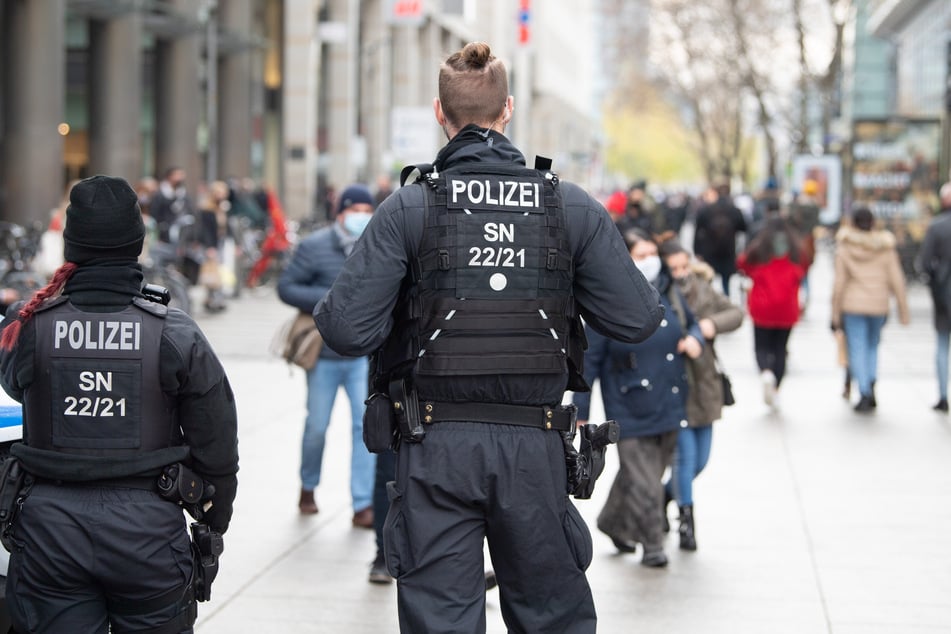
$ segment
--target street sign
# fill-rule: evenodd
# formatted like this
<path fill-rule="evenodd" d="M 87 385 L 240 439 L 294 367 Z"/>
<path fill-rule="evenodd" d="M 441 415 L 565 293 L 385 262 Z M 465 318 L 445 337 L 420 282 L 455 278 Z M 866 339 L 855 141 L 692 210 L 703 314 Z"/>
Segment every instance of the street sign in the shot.
<path fill-rule="evenodd" d="M 391 25 L 412 26 L 420 26 L 424 20 L 424 4 L 423 0 L 388 0 L 383 6 L 385 13 L 384 18 L 385 22 Z"/>

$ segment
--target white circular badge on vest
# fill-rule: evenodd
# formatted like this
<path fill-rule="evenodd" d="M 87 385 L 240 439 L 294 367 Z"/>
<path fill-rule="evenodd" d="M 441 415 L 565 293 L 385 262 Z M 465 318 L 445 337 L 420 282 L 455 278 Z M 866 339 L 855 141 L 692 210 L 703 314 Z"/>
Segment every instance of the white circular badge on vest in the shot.
<path fill-rule="evenodd" d="M 495 291 L 500 291 L 504 289 L 507 285 L 507 280 L 506 276 L 502 273 L 495 273 L 490 277 L 489 282 L 491 289 Z"/>

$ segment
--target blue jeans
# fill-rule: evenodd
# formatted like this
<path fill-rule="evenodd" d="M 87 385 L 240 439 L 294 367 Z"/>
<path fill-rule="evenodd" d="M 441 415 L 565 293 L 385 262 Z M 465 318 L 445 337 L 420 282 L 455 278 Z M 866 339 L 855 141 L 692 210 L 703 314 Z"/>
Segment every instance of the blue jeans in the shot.
<path fill-rule="evenodd" d="M 949 343 L 951 343 L 951 331 L 942 331 L 938 330 L 937 335 L 936 366 L 939 391 L 939 397 L 947 401 L 948 395 L 949 367 Z"/>
<path fill-rule="evenodd" d="M 374 482 L 375 458 L 366 448 L 363 442 L 363 416 L 368 387 L 368 360 L 363 357 L 354 359 L 319 359 L 315 367 L 307 372 L 307 413 L 302 443 L 301 475 L 302 487 L 312 491 L 319 484 L 326 432 L 329 425 L 333 406 L 339 387 L 343 386 L 350 403 L 352 422 L 351 493 L 354 512 L 371 506 Z"/>
<path fill-rule="evenodd" d="M 668 481 L 666 488 L 669 496 L 677 500 L 678 506 L 693 505 L 692 488 L 693 481 L 705 467 L 708 461 L 711 449 L 713 425 L 702 426 L 681 428 L 678 435 L 671 480 Z"/>
<path fill-rule="evenodd" d="M 862 396 L 872 396 L 872 384 L 877 380 L 877 353 L 882 328 L 887 320 L 885 315 L 864 315 L 848 313 L 844 313 L 842 317 L 842 324 L 845 330 L 848 352 L 849 368 Z"/>

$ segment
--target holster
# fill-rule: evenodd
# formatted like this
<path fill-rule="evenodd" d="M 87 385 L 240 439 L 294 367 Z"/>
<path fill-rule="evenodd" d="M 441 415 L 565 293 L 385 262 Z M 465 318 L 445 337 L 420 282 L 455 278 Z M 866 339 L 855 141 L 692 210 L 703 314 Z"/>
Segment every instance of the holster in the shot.
<path fill-rule="evenodd" d="M 389 450 L 396 450 L 400 437 L 397 422 L 397 418 L 390 397 L 386 394 L 374 391 L 365 402 L 365 409 L 363 419 L 363 440 L 368 450 L 372 453 L 383 453 Z"/>
<path fill-rule="evenodd" d="M 411 387 L 409 379 L 405 378 L 390 380 L 388 386 L 390 399 L 401 441 L 413 443 L 422 442 L 426 432 L 421 421 L 419 409 L 419 401 L 415 387 Z"/>
<path fill-rule="evenodd" d="M 223 552 L 224 548 L 222 535 L 212 530 L 205 524 L 195 522 L 190 525 L 192 540 L 193 570 L 193 578 L 192 583 L 195 599 L 201 603 L 211 599 L 211 586 L 218 573 L 220 556 Z"/>
<path fill-rule="evenodd" d="M 12 527 L 24 500 L 32 486 L 34 481 L 32 476 L 23 468 L 18 459 L 11 456 L 4 460 L 0 474 L 0 544 L 9 552 L 14 551 L 11 536 Z"/>
<path fill-rule="evenodd" d="M 580 448 L 574 449 L 574 432 L 561 434 L 565 445 L 568 493 L 579 499 L 590 499 L 593 493 L 594 487 L 605 466 L 605 452 L 608 445 L 616 443 L 619 438 L 619 425 L 612 420 L 598 425 L 590 423 L 580 427 Z"/>

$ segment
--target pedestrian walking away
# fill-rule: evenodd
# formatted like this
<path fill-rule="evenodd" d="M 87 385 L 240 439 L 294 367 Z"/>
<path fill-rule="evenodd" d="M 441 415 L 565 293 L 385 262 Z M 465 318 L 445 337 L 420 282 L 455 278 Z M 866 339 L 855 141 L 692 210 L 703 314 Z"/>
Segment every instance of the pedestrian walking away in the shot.
<path fill-rule="evenodd" d="M 352 437 L 350 486 L 353 512 L 352 523 L 355 527 L 372 529 L 374 524 L 373 497 L 375 474 L 375 458 L 363 444 L 363 425 L 364 403 L 367 397 L 368 359 L 364 356 L 348 357 L 339 353 L 330 345 L 322 345 L 316 365 L 306 371 L 307 389 L 307 411 L 302 441 L 300 474 L 301 482 L 299 509 L 302 514 L 311 515 L 319 512 L 314 493 L 320 481 L 326 434 L 338 389 L 343 386 L 350 404 Z M 299 243 L 288 266 L 278 280 L 278 293 L 281 300 L 306 314 L 311 314 L 317 304 L 327 293 L 372 215 L 374 202 L 370 190 L 362 184 L 353 184 L 340 193 L 334 223 L 309 235 Z"/>
<path fill-rule="evenodd" d="M 944 413 L 948 413 L 949 347 L 951 340 L 951 181 L 943 185 L 939 191 L 940 209 L 939 213 L 931 222 L 926 233 L 919 253 L 917 266 L 927 277 L 933 303 L 933 318 L 936 335 L 936 368 L 939 398 L 933 409 Z"/>
<path fill-rule="evenodd" d="M 764 392 L 764 402 L 773 409 L 777 406 L 777 393 L 785 375 L 788 342 L 792 329 L 800 317 L 799 290 L 808 263 L 803 256 L 798 235 L 781 215 L 772 215 L 766 220 L 765 225 L 737 260 L 738 269 L 751 279 L 752 285 L 748 295 L 748 311 L 754 326 L 754 350 Z"/>
<path fill-rule="evenodd" d="M 327 296 L 318 305 L 314 316 L 325 341 L 341 354 L 375 356 L 367 423 L 387 438 L 391 424 L 399 427 L 396 478 L 389 486 L 390 505 L 384 528 L 386 566 L 397 582 L 400 629 L 405 633 L 484 632 L 486 628 L 483 542 L 487 539 L 500 593 L 501 613 L 510 631 L 594 633 L 597 613 L 585 573 L 592 556 L 591 534 L 568 496 L 567 447 L 561 433 L 574 429 L 573 407 L 560 405 L 566 389 L 586 389 L 580 374 L 583 345 L 579 315 L 601 333 L 631 342 L 645 339 L 664 317 L 657 294 L 636 269 L 606 210 L 582 189 L 561 180 L 546 167 L 526 169 L 524 157 L 503 134 L 515 106 L 508 92 L 506 68 L 485 43 L 469 43 L 440 66 L 434 118 L 449 140 L 431 164 L 404 168 L 401 188 L 381 204 Z"/>
<path fill-rule="evenodd" d="M 910 320 L 905 281 L 896 247 L 896 239 L 888 230 L 874 228 L 874 217 L 869 209 L 862 206 L 851 213 L 852 226 L 844 225 L 836 235 L 835 275 L 832 298 L 832 329 L 844 328 L 847 345 L 849 370 L 859 389 L 860 398 L 854 409 L 861 413 L 872 412 L 877 406 L 876 391 L 878 350 L 881 334 L 889 313 L 889 300 L 892 295 L 896 300 L 900 322 L 907 325 Z"/>
<path fill-rule="evenodd" d="M 620 553 L 634 553 L 640 543 L 643 547 L 641 563 L 649 567 L 664 567 L 669 562 L 663 548 L 663 475 L 670 463 L 680 429 L 687 425 L 686 403 L 688 384 L 685 357 L 698 358 L 703 350 L 703 335 L 694 317 L 659 256 L 657 245 L 649 235 L 638 229 L 631 229 L 624 236 L 635 265 L 657 290 L 665 310 L 665 318 L 656 332 L 645 341 L 634 343 L 614 340 L 589 329 L 584 375 L 590 385 L 599 380 L 606 415 L 620 424 L 620 440 L 617 447 L 621 465 L 597 522 L 598 529 L 609 536 Z M 580 421 L 586 421 L 590 410 L 590 394 L 582 392 L 574 395 Z"/>
<path fill-rule="evenodd" d="M 11 397 L 23 403 L 24 442 L 13 445 L 0 486 L 0 536 L 11 555 L 6 590 L 7 603 L 16 632 L 191 632 L 197 614 L 196 601 L 208 600 L 236 492 L 238 460 L 235 401 L 224 369 L 197 325 L 184 313 L 152 300 L 163 293 L 144 289 L 139 257 L 145 232 L 136 194 L 124 179 L 99 175 L 80 181 L 70 192 L 64 234 L 64 263 L 31 301 L 10 307 L 0 329 L 0 382 Z M 190 545 L 182 505 L 195 517 Z"/>
<path fill-rule="evenodd" d="M 705 205 L 698 211 L 695 225 L 694 242 L 694 253 L 709 264 L 720 277 L 724 295 L 730 296 L 730 279 L 736 271 L 737 243 L 737 235 L 747 231 L 747 224 L 744 215 L 734 204 L 730 194 L 730 184 L 723 182 L 716 185 L 716 202 Z"/>
<path fill-rule="evenodd" d="M 744 314 L 741 308 L 733 304 L 712 286 L 714 271 L 705 262 L 692 262 L 690 253 L 675 239 L 660 244 L 660 253 L 674 282 L 696 319 L 704 340 L 703 353 L 695 359 L 687 359 L 688 392 L 687 401 L 687 426 L 682 425 L 678 434 L 671 477 L 666 482 L 663 510 L 666 521 L 667 501 L 676 500 L 679 510 L 680 549 L 691 551 L 696 549 L 693 481 L 706 466 L 712 446 L 713 423 L 720 419 L 724 402 L 724 386 L 714 345 L 716 336 L 721 333 L 734 331 L 741 326 Z"/>

